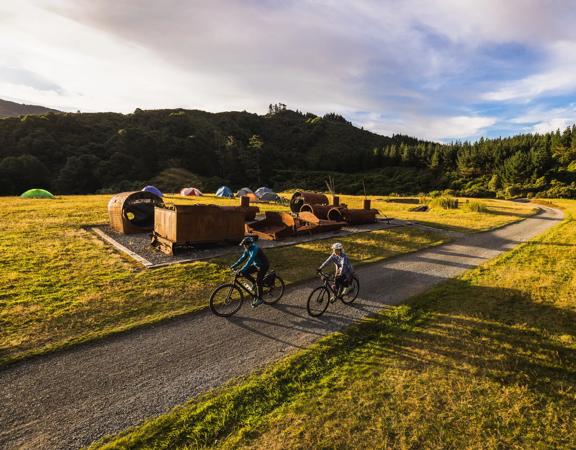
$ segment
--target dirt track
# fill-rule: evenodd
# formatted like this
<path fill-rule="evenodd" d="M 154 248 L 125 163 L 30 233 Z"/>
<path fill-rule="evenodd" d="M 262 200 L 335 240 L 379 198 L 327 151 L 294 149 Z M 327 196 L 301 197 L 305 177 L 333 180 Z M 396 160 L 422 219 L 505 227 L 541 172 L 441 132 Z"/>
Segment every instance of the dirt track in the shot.
<path fill-rule="evenodd" d="M 320 282 L 314 281 L 289 290 L 279 305 L 272 307 L 263 306 L 253 311 L 247 304 L 234 318 L 226 320 L 205 312 L 181 318 L 61 352 L 23 362 L 0 371 L 0 448 L 79 448 L 106 434 L 113 433 L 163 412 L 197 394 L 281 357 L 288 352 L 307 346 L 324 335 L 339 329 L 353 321 L 381 308 L 383 304 L 396 304 L 440 282 L 458 275 L 537 235 L 562 219 L 561 212 L 546 208 L 542 214 L 494 231 L 466 236 L 451 244 L 417 252 L 363 268 L 358 271 L 362 286 L 360 296 L 353 306 L 331 305 L 325 315 L 316 320 L 307 316 L 305 304 L 308 294 Z"/>

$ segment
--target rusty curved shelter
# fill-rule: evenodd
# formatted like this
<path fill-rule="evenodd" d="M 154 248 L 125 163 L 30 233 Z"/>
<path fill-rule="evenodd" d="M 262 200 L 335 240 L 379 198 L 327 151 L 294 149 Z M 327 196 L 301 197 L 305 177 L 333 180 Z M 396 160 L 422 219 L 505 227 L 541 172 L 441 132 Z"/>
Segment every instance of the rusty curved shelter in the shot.
<path fill-rule="evenodd" d="M 290 203 L 290 208 L 292 212 L 296 213 L 300 212 L 302 206 L 306 204 L 313 205 L 328 205 L 329 203 L 327 196 L 321 193 L 308 192 L 300 191 L 296 191 L 292 196 Z"/>
<path fill-rule="evenodd" d="M 136 191 L 134 192 L 126 192 L 115 195 L 108 203 L 108 210 L 111 228 L 119 233 L 130 234 L 151 231 L 154 227 L 154 208 L 157 206 L 162 206 L 163 202 L 161 198 L 149 192 L 143 191 Z"/>

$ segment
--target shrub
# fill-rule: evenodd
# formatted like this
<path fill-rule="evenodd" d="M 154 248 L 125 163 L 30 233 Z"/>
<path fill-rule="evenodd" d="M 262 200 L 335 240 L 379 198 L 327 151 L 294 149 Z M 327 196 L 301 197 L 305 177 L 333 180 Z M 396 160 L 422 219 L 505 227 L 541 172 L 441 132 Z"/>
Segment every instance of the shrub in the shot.
<path fill-rule="evenodd" d="M 473 212 L 482 213 L 487 213 L 488 211 L 487 207 L 482 203 L 477 201 L 471 201 L 473 202 L 466 203 L 466 208 L 471 211 Z"/>
<path fill-rule="evenodd" d="M 459 202 L 457 198 L 446 196 L 441 196 L 443 197 L 438 197 L 431 200 L 429 206 L 432 208 L 440 208 L 448 210 L 449 209 L 457 209 L 459 206 Z"/>

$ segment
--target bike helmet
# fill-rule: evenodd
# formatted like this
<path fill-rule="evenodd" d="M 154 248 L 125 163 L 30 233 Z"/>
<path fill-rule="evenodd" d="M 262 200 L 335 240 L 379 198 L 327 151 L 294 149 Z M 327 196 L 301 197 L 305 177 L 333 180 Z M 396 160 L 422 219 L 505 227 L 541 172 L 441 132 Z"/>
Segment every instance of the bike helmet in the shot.
<path fill-rule="evenodd" d="M 248 236 L 248 237 L 243 238 L 239 245 L 242 246 L 246 246 L 251 245 L 254 243 L 254 239 L 252 237 Z"/>
<path fill-rule="evenodd" d="M 332 250 L 343 250 L 343 246 L 342 244 L 337 242 L 338 243 L 335 243 L 331 246 Z"/>

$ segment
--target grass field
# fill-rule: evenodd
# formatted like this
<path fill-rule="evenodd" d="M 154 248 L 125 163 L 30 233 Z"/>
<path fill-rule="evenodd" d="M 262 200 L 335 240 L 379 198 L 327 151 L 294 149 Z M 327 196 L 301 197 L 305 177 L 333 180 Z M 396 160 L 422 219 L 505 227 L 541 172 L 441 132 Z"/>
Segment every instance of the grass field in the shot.
<path fill-rule="evenodd" d="M 576 448 L 576 238 L 576 201 L 558 201 L 566 210 L 567 219 L 541 236 L 456 279 L 446 282 L 401 306 L 391 307 L 378 316 L 340 333 L 329 336 L 314 346 L 234 384 L 208 394 L 95 447 L 114 448 L 196 448 L 200 447 L 277 449 L 286 448 L 523 448 Z"/>
<path fill-rule="evenodd" d="M 0 364 L 24 357 L 193 311 L 207 306 L 206 291 L 226 278 L 225 266 L 232 261 L 233 257 L 170 267 L 150 271 L 142 270 L 130 260 L 112 250 L 81 226 L 91 224 L 107 223 L 106 206 L 110 196 L 69 196 L 51 200 L 31 200 L 16 198 L 3 198 L 0 273 Z M 412 227 L 405 227 L 350 236 L 342 239 L 355 264 L 371 262 L 444 242 L 446 238 L 438 233 Z M 443 227 L 454 227 L 473 231 L 517 220 L 531 212 L 530 206 L 501 203 L 489 214 L 473 213 L 464 209 L 446 215 L 444 211 L 431 211 L 426 222 Z M 269 255 L 274 266 L 289 283 L 313 277 L 314 269 L 327 253 L 330 241 L 319 242 L 270 250 Z M 209 202 L 224 204 L 237 204 L 238 200 L 217 199 L 210 196 L 192 200 L 173 195 L 166 200 L 178 203 Z M 361 198 L 345 197 L 350 205 L 360 204 Z M 375 206 L 383 210 L 388 204 L 375 199 Z M 279 205 L 260 205 L 264 209 L 280 209 Z"/>

